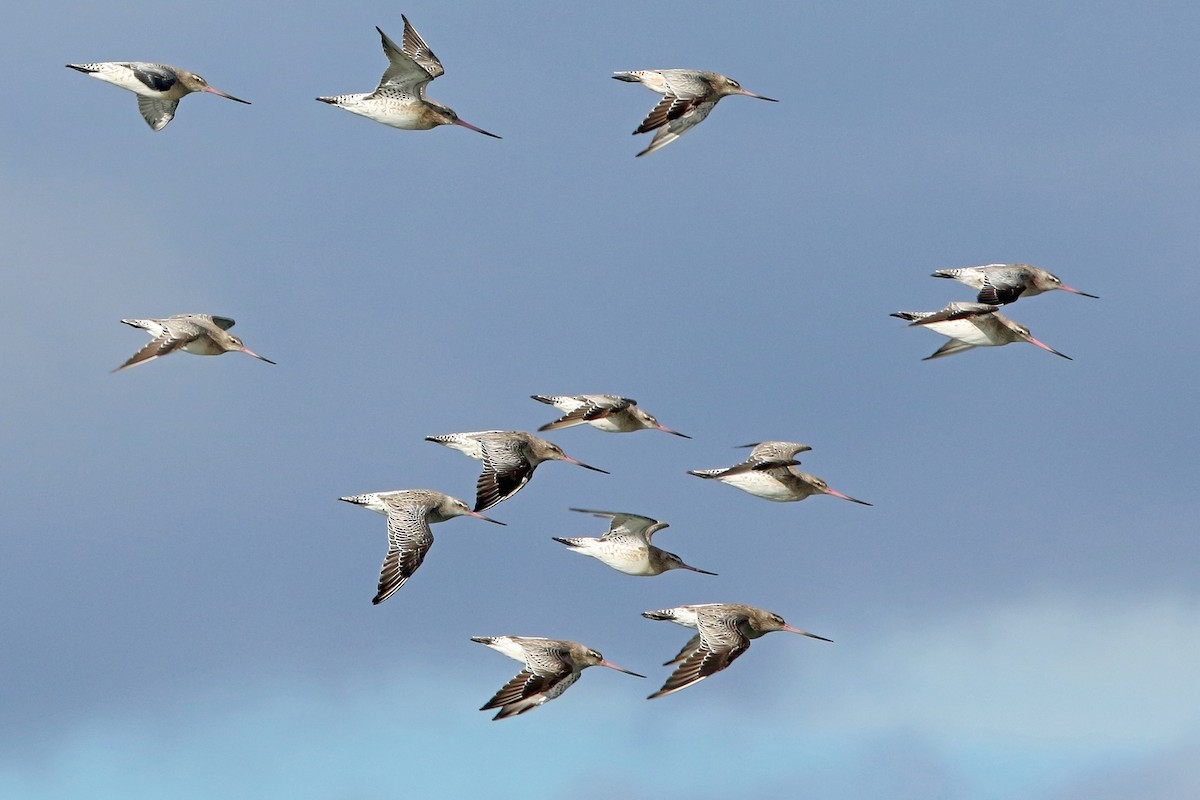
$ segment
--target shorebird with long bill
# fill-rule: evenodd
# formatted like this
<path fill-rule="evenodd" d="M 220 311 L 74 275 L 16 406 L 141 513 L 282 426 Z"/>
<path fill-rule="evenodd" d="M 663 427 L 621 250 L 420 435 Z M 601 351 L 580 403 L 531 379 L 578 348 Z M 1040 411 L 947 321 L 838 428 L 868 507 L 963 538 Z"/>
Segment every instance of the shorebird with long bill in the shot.
<path fill-rule="evenodd" d="M 135 93 L 140 111 L 148 125 L 155 131 L 160 131 L 173 119 L 180 99 L 193 92 L 211 93 L 244 104 L 249 102 L 220 91 L 211 86 L 198 74 L 169 65 L 149 62 L 96 62 L 81 64 L 66 64 L 67 67 Z"/>
<path fill-rule="evenodd" d="M 640 678 L 645 676 L 628 670 L 604 659 L 600 653 L 578 642 L 534 637 L 510 636 L 477 636 L 470 639 L 525 664 L 524 668 L 504 685 L 480 710 L 500 709 L 493 719 L 497 720 L 525 713 L 559 696 L 578 680 L 583 669 L 592 666 L 602 666 Z"/>
<path fill-rule="evenodd" d="M 112 372 L 118 371 L 141 364 L 176 351 L 181 351 L 199 355 L 221 355 L 227 352 L 238 351 L 271 364 L 276 363 L 247 348 L 238 337 L 227 332 L 235 323 L 233 319 L 205 314 L 178 314 L 164 319 L 121 319 L 122 323 L 148 331 L 153 338 L 149 343 Z"/>
<path fill-rule="evenodd" d="M 628 432 L 650 429 L 662 431 L 684 438 L 692 438 L 663 425 L 653 416 L 641 409 L 633 399 L 608 394 L 585 394 L 570 396 L 553 396 L 531 395 L 532 399 L 555 407 L 564 413 L 562 417 L 539 427 L 538 431 L 546 431 L 586 424 L 605 432 Z"/>
<path fill-rule="evenodd" d="M 434 540 L 430 526 L 460 516 L 469 516 L 500 525 L 506 524 L 473 511 L 461 500 L 434 490 L 420 489 L 410 489 L 368 493 L 338 498 L 342 501 L 363 507 L 387 517 L 388 549 L 381 568 L 377 592 L 371 603 L 379 605 L 399 589 L 420 567 Z"/>
<path fill-rule="evenodd" d="M 933 272 L 930 276 L 956 280 L 976 290 L 978 303 L 997 305 L 1012 303 L 1021 297 L 1030 297 L 1049 291 L 1060 290 L 1090 298 L 1099 299 L 1096 295 L 1080 291 L 1065 284 L 1055 275 L 1031 264 L 1014 263 L 1010 264 L 992 264 L 962 268 L 940 269 Z"/>
<path fill-rule="evenodd" d="M 477 496 L 474 511 L 483 511 L 515 494 L 527 484 L 538 464 L 550 460 L 564 461 L 590 470 L 608 474 L 605 470 L 593 467 L 567 455 L 558 445 L 524 431 L 504 431 L 494 430 L 427 436 L 426 440 L 447 446 L 483 462 L 483 469 L 477 481 Z"/>
<path fill-rule="evenodd" d="M 737 81 L 715 72 L 684 69 L 657 70 L 618 71 L 611 77 L 625 82 L 638 83 L 663 96 L 635 131 L 634 135 L 657 131 L 648 147 L 637 154 L 638 157 L 654 152 L 672 142 L 704 120 L 722 98 L 733 95 L 742 95 L 772 102 L 776 100 L 743 89 Z"/>
<path fill-rule="evenodd" d="M 765 441 L 743 446 L 753 448 L 749 457 L 743 462 L 724 468 L 690 470 L 689 474 L 702 478 L 716 480 L 758 497 L 777 502 L 798 502 L 816 494 L 825 494 L 866 506 L 873 505 L 833 489 L 821 478 L 796 468 L 801 462 L 795 460 L 795 455 L 812 449 L 806 444 L 783 441 Z"/>
<path fill-rule="evenodd" d="M 1001 346 L 1017 342 L 1027 342 L 1067 360 L 1072 359 L 1033 337 L 1028 329 L 999 313 L 1000 305 L 954 302 L 938 312 L 915 312 L 909 311 L 893 312 L 891 316 L 910 321 L 912 326 L 921 326 L 948 337 L 949 341 L 924 360 L 936 359 L 978 347 L 991 346 Z"/>
<path fill-rule="evenodd" d="M 570 510 L 611 520 L 609 530 L 599 538 L 583 538 L 552 537 L 572 550 L 591 557 L 622 573 L 637 576 L 655 576 L 672 569 L 682 569 L 710 575 L 715 573 L 693 567 L 685 563 L 676 554 L 665 551 L 653 545 L 650 541 L 656 532 L 670 526 L 666 522 L 635 514 L 574 508 Z"/>
<path fill-rule="evenodd" d="M 403 14 L 404 30 L 400 48 L 378 27 L 383 49 L 389 64 L 376 88 L 373 92 L 318 97 L 317 100 L 392 127 L 407 130 L 428 130 L 444 125 L 457 125 L 493 138 L 502 138 L 466 122 L 450 108 L 426 97 L 425 90 L 429 83 L 445 73 L 442 64 Z"/>
<path fill-rule="evenodd" d="M 743 604 L 711 604 L 688 605 L 667 609 L 643 612 L 642 616 L 650 620 L 669 621 L 698 631 L 670 661 L 665 662 L 664 666 L 678 665 L 659 691 L 649 695 L 648 699 L 654 699 L 686 688 L 726 668 L 748 648 L 751 640 L 775 631 L 785 631 L 828 642 L 833 640 L 788 625 L 782 617 L 770 611 Z"/>

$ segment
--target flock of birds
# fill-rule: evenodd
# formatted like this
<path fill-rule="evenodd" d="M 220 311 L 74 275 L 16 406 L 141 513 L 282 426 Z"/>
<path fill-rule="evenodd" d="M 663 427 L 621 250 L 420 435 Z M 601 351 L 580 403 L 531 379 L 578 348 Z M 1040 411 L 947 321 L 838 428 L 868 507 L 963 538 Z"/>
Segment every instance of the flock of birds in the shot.
<path fill-rule="evenodd" d="M 454 449 L 482 462 L 473 509 L 463 501 L 434 490 L 410 489 L 352 495 L 340 499 L 387 516 L 388 543 L 373 604 L 382 603 L 403 585 L 422 564 L 434 541 L 430 525 L 466 515 L 497 524 L 505 524 L 480 513 L 512 497 L 528 483 L 538 465 L 546 461 L 564 461 L 595 472 L 607 472 L 569 456 L 558 445 L 530 432 L 491 430 L 429 436 L 425 439 Z M 684 606 L 644 612 L 645 618 L 671 621 L 698 631 L 667 665 L 676 667 L 653 699 L 685 688 L 727 667 L 749 646 L 749 641 L 768 632 L 782 630 L 830 641 L 787 624 L 778 614 L 743 604 L 722 603 Z M 498 709 L 495 719 L 521 714 L 558 696 L 576 681 L 584 668 L 599 665 L 644 678 L 604 659 L 600 653 L 576 641 L 501 635 L 472 639 L 524 663 L 524 668 L 481 709 Z M 571 510 L 609 519 L 609 528 L 601 537 L 552 537 L 558 542 L 623 574 L 654 577 L 675 568 L 710 575 L 717 574 L 689 565 L 681 557 L 652 544 L 653 535 L 669 525 L 664 521 L 630 513 L 575 508 Z M 758 496 L 779 501 L 798 501 L 820 492 L 868 505 L 831 489 L 819 478 L 796 471 L 795 454 L 812 449 L 805 444 L 773 441 L 756 443 L 748 461 L 720 470 L 696 470 L 692 474 L 725 482 Z M 691 438 L 663 425 L 629 398 L 612 395 L 535 396 L 531 399 L 556 406 L 566 414 L 540 427 L 539 432 L 586 424 L 608 432 L 659 430 L 685 438 Z M 746 481 L 747 474 L 761 479 Z"/>
<path fill-rule="evenodd" d="M 1016 302 L 1021 296 L 1030 297 L 1054 290 L 1061 290 L 1091 298 L 1098 297 L 1067 286 L 1058 277 L 1043 269 L 1029 264 L 996 264 L 936 270 L 931 276 L 956 280 L 977 291 L 976 302 L 952 302 L 938 312 L 898 311 L 890 315 L 910 321 L 914 326 L 922 326 L 948 337 L 949 341 L 924 360 L 931 360 L 983 346 L 999 346 L 1024 341 L 1066 359 L 1072 359 L 1033 337 L 1027 328 L 999 313 L 1000 306 Z"/>
<path fill-rule="evenodd" d="M 373 92 L 316 97 L 317 100 L 389 126 L 406 130 L 428 130 L 444 125 L 457 125 L 496 139 L 502 138 L 464 121 L 449 107 L 425 97 L 427 84 L 444 74 L 444 66 L 403 14 L 404 29 L 400 48 L 377 26 L 388 65 Z M 662 148 L 704 120 L 722 97 L 739 94 L 776 103 L 775 100 L 744 90 L 737 81 L 717 73 L 684 69 L 617 71 L 612 77 L 620 81 L 639 83 L 663 96 L 633 134 L 656 132 L 649 147 L 636 155 L 642 156 Z M 213 88 L 201 75 L 169 65 L 149 62 L 97 62 L 65 66 L 135 93 L 142 116 L 154 131 L 161 130 L 172 120 L 181 98 L 193 92 L 208 92 L 246 105 L 251 103 Z"/>
<path fill-rule="evenodd" d="M 388 543 L 373 604 L 383 603 L 415 574 L 433 545 L 431 526 L 463 515 L 503 525 L 481 513 L 520 492 L 541 462 L 559 460 L 599 473 L 605 471 L 568 456 L 558 445 L 529 432 L 492 430 L 443 434 L 425 438 L 483 462 L 473 508 L 461 500 L 428 488 L 362 493 L 339 499 L 386 516 Z M 994 264 L 933 272 L 933 276 L 958 280 L 979 292 L 975 303 L 954 302 L 938 312 L 897 312 L 893 315 L 947 336 L 950 340 L 929 358 L 936 358 L 973 348 L 1026 341 L 1067 359 L 998 311 L 1019 298 L 1058 289 L 1095 298 L 1063 284 L 1055 275 L 1027 264 Z M 788 631 L 824 641 L 832 641 L 787 624 L 780 615 L 742 603 L 712 603 L 645 611 L 644 618 L 672 622 L 696 631 L 673 659 L 664 663 L 675 668 L 651 699 L 678 691 L 725 669 L 748 648 L 751 640 L 773 631 Z M 416 131 L 452 124 L 499 138 L 458 118 L 453 110 L 425 97 L 425 86 L 445 72 L 439 60 L 405 17 L 401 47 L 378 28 L 388 66 L 374 92 L 316 98 L 323 102 L 393 127 Z M 525 665 L 480 710 L 498 709 L 495 719 L 522 714 L 563 694 L 588 666 L 602 666 L 645 678 L 608 661 L 597 651 L 575 641 L 510 635 L 472 638 Z M 672 69 L 617 72 L 615 79 L 640 83 L 663 96 L 635 133 L 657 132 L 641 156 L 662 148 L 705 119 L 721 97 L 738 94 L 765 100 L 722 74 L 694 70 Z M 820 477 L 800 471 L 796 455 L 812 449 L 804 443 L 766 440 L 744 446 L 753 449 L 743 462 L 721 468 L 691 470 L 690 475 L 727 484 L 762 499 L 794 503 L 824 493 L 859 505 L 871 504 L 834 490 Z M 599 538 L 553 537 L 557 542 L 629 576 L 656 576 L 675 568 L 715 576 L 652 544 L 652 537 L 668 523 L 636 514 L 576 508 L 572 510 L 608 519 L 610 528 Z M 136 93 L 140 112 L 153 130 L 161 130 L 172 120 L 181 97 L 194 92 L 212 93 L 242 103 L 248 102 L 210 87 L 200 75 L 166 65 L 146 62 L 102 62 L 66 66 Z M 122 370 L 179 350 L 203 356 L 239 351 L 272 364 L 228 332 L 235 320 L 193 312 L 160 319 L 122 319 L 122 323 L 148 331 L 153 339 L 114 371 Z M 606 432 L 658 431 L 691 438 L 662 424 L 627 397 L 596 395 L 531 396 L 561 411 L 563 416 L 538 428 L 542 432 L 586 424 Z"/>

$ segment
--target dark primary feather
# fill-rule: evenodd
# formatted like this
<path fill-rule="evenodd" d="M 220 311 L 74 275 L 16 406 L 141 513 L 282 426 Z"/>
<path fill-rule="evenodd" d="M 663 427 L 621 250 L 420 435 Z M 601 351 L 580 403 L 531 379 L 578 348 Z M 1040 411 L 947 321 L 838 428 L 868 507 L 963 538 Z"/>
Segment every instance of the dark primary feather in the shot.
<path fill-rule="evenodd" d="M 506 465 L 505 470 L 499 470 L 487 462 L 477 481 L 477 496 L 474 511 L 480 512 L 510 497 L 518 491 L 529 481 L 534 469 L 526 459 L 521 459 L 517 465 Z"/>
<path fill-rule="evenodd" d="M 749 642 L 745 637 L 740 637 L 740 641 L 731 648 L 710 650 L 703 642 L 685 658 L 667 680 L 661 689 L 647 698 L 652 699 L 678 691 L 726 668 L 748 648 Z"/>
<path fill-rule="evenodd" d="M 148 65 L 144 65 L 137 67 L 133 67 L 132 70 L 137 79 L 149 88 L 156 91 L 165 92 L 172 88 L 178 81 L 177 76 L 171 71 Z"/>
<path fill-rule="evenodd" d="M 977 299 L 980 303 L 999 305 L 1015 302 L 1027 288 L 1022 284 L 995 285 L 985 276 L 984 285 L 978 294 Z"/>

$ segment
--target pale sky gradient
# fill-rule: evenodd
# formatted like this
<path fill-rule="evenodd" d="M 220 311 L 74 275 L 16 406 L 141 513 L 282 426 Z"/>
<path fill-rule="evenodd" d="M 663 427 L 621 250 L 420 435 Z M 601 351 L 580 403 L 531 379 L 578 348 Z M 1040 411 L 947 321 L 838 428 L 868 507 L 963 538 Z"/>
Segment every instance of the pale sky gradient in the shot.
<path fill-rule="evenodd" d="M 1200 10 L 1191 3 L 760 3 L 750 15 L 716 3 L 492 4 L 67 4 L 13 9 L 0 36 L 7 124 L 0 126 L 0 220 L 8 343 L 0 392 L 0 514 L 0 796 L 30 798 L 495 796 L 708 798 L 1164 800 L 1200 794 L 1200 607 L 1197 473 L 1198 337 L 1186 303 L 1200 292 L 1200 121 L 1195 88 Z M 546 463 L 523 493 L 489 511 L 507 529 L 464 518 L 439 525 L 425 566 L 383 606 L 370 606 L 385 545 L 385 520 L 335 500 L 362 491 L 428 486 L 471 500 L 478 463 L 422 439 L 431 434 L 494 428 L 533 430 L 556 415 L 529 394 L 623 393 L 691 439 L 575 428 L 550 435 L 570 454 L 611 474 Z M 1101 300 L 1056 293 L 1023 300 L 1005 311 L 1074 362 L 1019 344 L 921 363 L 944 340 L 887 315 L 970 298 L 967 288 L 927 277 L 933 269 L 998 261 L 1031 261 Z M 313 101 L 315 96 L 372 90 L 385 66 L 374 25 L 398 38 L 404 11 L 447 67 L 428 93 L 503 141 L 456 129 L 398 132 Z M 777 634 L 760 640 L 730 669 L 678 694 L 647 703 L 687 632 L 639 617 L 642 610 L 699 602 L 744 602 L 768 608 L 834 644 Z M 496 723 L 477 709 L 519 666 L 468 638 L 506 633 L 579 639 L 648 680 L 592 669 L 564 696 L 526 716 Z M 699 128 L 645 159 L 632 132 L 656 100 L 646 89 L 608 79 L 614 69 L 711 68 L 780 103 L 727 98 Z M 825 497 L 775 505 L 685 473 L 739 461 L 738 445 L 767 438 L 807 441 L 804 467 L 873 509 Z M 683 572 L 634 579 L 568 552 L 549 537 L 599 535 L 605 526 L 570 506 L 636 512 L 669 521 L 656 543 L 719 577 Z M 192 69 L 253 106 L 193 95 L 160 134 L 142 122 L 133 96 L 61 66 L 92 60 L 160 60 Z M 248 346 L 279 363 L 179 355 L 111 375 L 147 339 L 118 320 L 192 311 L 230 315 Z"/>

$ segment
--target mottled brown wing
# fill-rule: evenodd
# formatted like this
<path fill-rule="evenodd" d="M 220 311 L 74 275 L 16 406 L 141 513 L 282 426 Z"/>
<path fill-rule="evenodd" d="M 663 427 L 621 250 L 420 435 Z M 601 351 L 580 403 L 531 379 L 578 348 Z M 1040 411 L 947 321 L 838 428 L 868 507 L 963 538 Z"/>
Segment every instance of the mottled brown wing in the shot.
<path fill-rule="evenodd" d="M 377 27 L 385 54 L 390 62 L 381 78 L 379 86 L 393 86 L 414 97 L 422 96 L 424 86 L 433 79 L 427 70 L 403 52 L 381 29 Z"/>
<path fill-rule="evenodd" d="M 660 100 L 634 132 L 635 135 L 648 132 L 659 128 L 671 121 L 681 117 L 697 105 L 697 98 L 681 98 L 667 93 Z"/>
<path fill-rule="evenodd" d="M 741 645 L 728 648 L 711 649 L 703 641 L 682 660 L 660 690 L 649 696 L 650 699 L 666 695 L 687 687 L 727 667 L 748 648 L 749 642 L 743 636 Z"/>
<path fill-rule="evenodd" d="M 483 511 L 512 496 L 528 482 L 535 467 L 523 456 L 508 453 L 504 459 L 490 459 L 485 449 L 484 467 L 477 481 L 476 505 L 473 510 L 477 512 Z"/>
<path fill-rule="evenodd" d="M 444 69 L 440 61 L 404 15 L 401 16 L 404 23 L 403 44 L 402 53 L 412 60 L 426 72 L 431 80 L 444 74 Z"/>
<path fill-rule="evenodd" d="M 421 565 L 434 540 L 423 507 L 407 505 L 389 507 L 388 520 L 389 547 L 381 568 L 377 594 L 371 602 L 378 605 L 388 598 L 410 578 Z"/>
<path fill-rule="evenodd" d="M 170 353 L 180 349 L 191 340 L 187 338 L 172 337 L 167 331 L 164 334 L 153 339 L 126 361 L 113 371 L 118 371 L 144 363 L 150 360 Z"/>
<path fill-rule="evenodd" d="M 540 700 L 539 695 L 547 695 L 557 688 L 556 695 L 561 693 L 578 679 L 580 673 L 569 671 L 552 674 L 539 674 L 527 668 L 522 670 L 505 684 L 480 710 L 516 706 L 512 711 L 502 711 L 496 719 L 523 713 L 539 705 L 539 702 L 524 702 L 532 698 Z"/>

